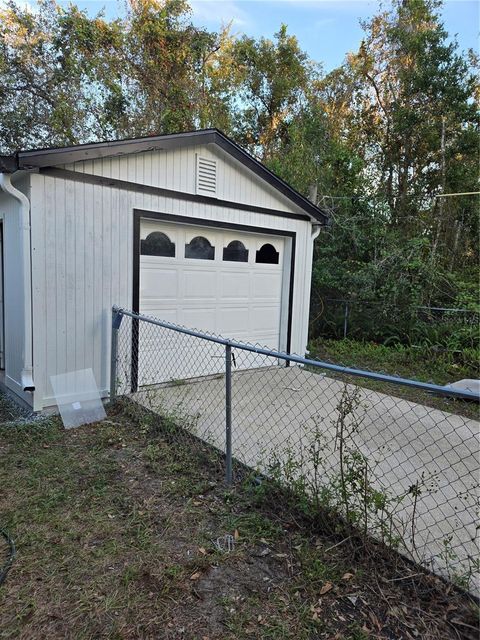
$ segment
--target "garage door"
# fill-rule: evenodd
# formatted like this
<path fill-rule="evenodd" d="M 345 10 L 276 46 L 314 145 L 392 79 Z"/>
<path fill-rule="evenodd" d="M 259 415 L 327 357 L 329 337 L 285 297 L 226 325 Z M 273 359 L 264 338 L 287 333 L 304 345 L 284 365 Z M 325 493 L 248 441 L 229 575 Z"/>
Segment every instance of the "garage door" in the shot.
<path fill-rule="evenodd" d="M 285 240 L 282 236 L 246 233 L 208 227 L 161 223 L 144 220 L 141 225 L 140 276 L 140 312 L 167 321 L 223 336 L 276 349 L 282 348 L 285 321 L 282 315 L 283 272 Z M 224 371 L 224 347 L 169 331 L 152 331 L 152 327 L 141 326 L 139 349 L 139 384 L 143 385 L 210 374 Z M 244 352 L 235 353 L 235 363 L 238 368 L 262 365 L 261 358 L 254 362 L 252 357 Z"/>

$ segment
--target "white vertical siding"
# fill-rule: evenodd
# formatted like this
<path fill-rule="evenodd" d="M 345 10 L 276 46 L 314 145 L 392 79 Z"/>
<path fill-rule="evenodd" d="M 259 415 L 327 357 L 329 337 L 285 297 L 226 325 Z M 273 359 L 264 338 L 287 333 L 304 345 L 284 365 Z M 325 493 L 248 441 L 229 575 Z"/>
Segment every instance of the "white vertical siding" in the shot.
<path fill-rule="evenodd" d="M 199 145 L 176 150 L 144 152 L 120 157 L 99 159 L 91 161 L 81 161 L 73 164 L 65 165 L 66 169 L 108 177 L 112 177 L 152 186 L 156 186 L 189 193 L 196 193 L 196 168 L 195 159 L 196 155 L 217 160 L 217 199 L 226 200 L 289 212 L 302 212 L 299 207 L 225 152 L 214 145 Z"/>
<path fill-rule="evenodd" d="M 23 368 L 24 322 L 23 288 L 21 256 L 21 249 L 22 235 L 19 214 L 19 204 L 16 199 L 0 191 L 0 217 L 3 221 L 4 273 L 4 305 L 5 313 L 4 317 L 5 329 L 5 385 L 30 404 L 32 403 L 32 394 L 23 392 L 21 382 L 21 373 Z M 13 186 L 29 196 L 28 179 L 23 178 Z"/>
<path fill-rule="evenodd" d="M 35 370 L 37 385 L 37 403 L 46 406 L 54 403 L 49 381 L 51 375 L 85 367 L 92 367 L 100 388 L 106 391 L 109 386 L 108 374 L 111 306 L 115 303 L 131 309 L 132 301 L 133 253 L 133 208 L 141 208 L 155 211 L 249 225 L 265 229 L 279 229 L 296 232 L 296 256 L 291 343 L 292 352 L 303 353 L 306 346 L 305 296 L 310 224 L 300 221 L 189 203 L 128 192 L 108 187 L 96 186 L 33 174 L 32 182 L 34 230 L 32 229 L 33 247 L 34 307 L 35 311 L 34 336 Z M 45 313 L 45 322 L 40 319 L 41 313 Z"/>
<path fill-rule="evenodd" d="M 311 263 L 311 226 L 310 222 L 289 218 L 256 213 L 162 197 L 106 186 L 88 184 L 42 174 L 31 174 L 32 225 L 32 262 L 34 303 L 34 361 L 36 386 L 35 409 L 55 404 L 49 380 L 51 375 L 88 367 L 93 369 L 99 388 L 105 393 L 109 387 L 109 364 L 111 305 L 116 304 L 128 308 L 132 307 L 133 251 L 133 208 L 167 214 L 240 224 L 260 228 L 265 231 L 280 230 L 296 233 L 296 252 L 292 319 L 291 351 L 303 354 L 306 348 L 308 324 L 308 294 Z M 198 146 L 171 152 L 158 152 L 84 162 L 75 169 L 130 181 L 163 186 L 176 190 L 189 191 L 194 189 L 195 154 Z M 295 212 L 295 206 L 279 195 L 271 193 L 271 189 L 223 158 L 221 173 L 221 198 Z M 210 148 L 203 148 L 202 153 L 213 153 Z"/>

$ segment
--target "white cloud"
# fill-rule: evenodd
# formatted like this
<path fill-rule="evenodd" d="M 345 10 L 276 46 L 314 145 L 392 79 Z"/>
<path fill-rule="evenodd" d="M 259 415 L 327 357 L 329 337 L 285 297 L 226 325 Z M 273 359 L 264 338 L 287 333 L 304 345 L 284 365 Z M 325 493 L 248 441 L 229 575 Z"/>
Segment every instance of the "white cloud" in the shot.
<path fill-rule="evenodd" d="M 329 26 L 335 23 L 337 21 L 333 18 L 321 18 L 323 19 L 316 20 L 314 24 L 315 28 L 317 28 L 321 29 L 321 28 Z"/>
<path fill-rule="evenodd" d="M 228 24 L 232 22 L 234 26 L 243 27 L 249 25 L 249 16 L 238 4 L 232 0 L 190 0 L 194 18 L 199 22 L 203 22 L 207 25 L 214 25 L 219 26 Z"/>
<path fill-rule="evenodd" d="M 284 3 L 294 7 L 305 9 L 317 9 L 323 11 L 327 10 L 332 12 L 349 14 L 350 13 L 357 13 L 360 7 L 364 8 L 369 8 L 374 10 L 379 7 L 380 4 L 378 0 L 274 0 L 280 4 Z M 392 1 L 392 0 L 383 0 L 383 4 L 386 8 Z"/>

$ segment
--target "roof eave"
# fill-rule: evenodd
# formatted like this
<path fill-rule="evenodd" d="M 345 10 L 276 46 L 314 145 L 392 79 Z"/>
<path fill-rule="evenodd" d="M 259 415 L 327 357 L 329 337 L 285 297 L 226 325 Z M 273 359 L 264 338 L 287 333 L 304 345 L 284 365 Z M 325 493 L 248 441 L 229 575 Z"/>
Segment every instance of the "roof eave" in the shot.
<path fill-rule="evenodd" d="M 309 215 L 313 221 L 324 225 L 328 223 L 328 214 L 305 197 L 277 176 L 255 158 L 216 128 L 141 138 L 93 143 L 54 149 L 44 149 L 28 151 L 21 151 L 13 156 L 0 156 L 0 170 L 7 172 L 11 172 L 21 169 L 29 170 L 68 164 L 81 161 L 93 160 L 106 157 L 113 157 L 143 152 L 165 150 L 189 146 L 197 142 L 203 144 L 215 144 L 240 162 L 298 206 L 303 211 Z M 2 158 L 6 169 L 2 168 Z"/>
<path fill-rule="evenodd" d="M 15 172 L 18 168 L 18 164 L 16 155 L 0 155 L 0 173 L 11 173 Z"/>
<path fill-rule="evenodd" d="M 287 183 L 271 171 L 264 165 L 220 131 L 216 129 L 216 137 L 215 141 L 221 148 L 230 153 L 234 157 L 261 177 L 316 220 L 324 225 L 328 223 L 329 218 L 328 214 L 293 188 Z"/>
<path fill-rule="evenodd" d="M 19 165 L 24 169 L 38 168 L 91 160 L 107 157 L 116 157 L 136 153 L 171 149 L 191 145 L 200 137 L 203 143 L 214 142 L 216 130 L 203 130 L 190 132 L 123 140 L 94 143 L 54 149 L 46 149 L 18 152 Z"/>

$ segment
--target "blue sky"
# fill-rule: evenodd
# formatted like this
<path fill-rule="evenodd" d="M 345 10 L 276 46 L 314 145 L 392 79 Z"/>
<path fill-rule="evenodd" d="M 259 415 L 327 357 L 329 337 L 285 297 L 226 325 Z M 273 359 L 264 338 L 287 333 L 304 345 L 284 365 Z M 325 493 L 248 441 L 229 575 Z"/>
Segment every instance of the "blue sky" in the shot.
<path fill-rule="evenodd" d="M 366 19 L 378 11 L 381 5 L 378 0 L 190 0 L 193 10 L 193 20 L 197 25 L 206 27 L 211 30 L 218 30 L 221 25 L 233 21 L 233 32 L 239 34 L 245 33 L 257 37 L 263 36 L 270 37 L 277 31 L 282 22 L 287 24 L 290 32 L 297 36 L 301 46 L 315 61 L 323 63 L 326 72 L 340 65 L 347 52 L 356 50 L 362 38 L 362 30 L 359 24 L 359 19 Z M 444 4 L 442 15 L 447 30 L 453 37 L 456 33 L 461 49 L 473 48 L 478 51 L 479 21 L 479 11 L 480 3 L 476 0 L 447 0 Z M 115 0 L 100 1 L 94 0 L 77 0 L 76 4 L 92 13 L 96 13 L 104 7 L 107 15 L 111 17 L 119 13 L 122 5 Z M 389 1 L 385 0 L 382 4 L 388 7 Z"/>
<path fill-rule="evenodd" d="M 322 62 L 326 71 L 333 69 L 341 63 L 346 53 L 357 49 L 362 37 L 362 30 L 358 19 L 367 19 L 379 10 L 381 3 L 376 0 L 191 0 L 195 22 L 213 29 L 233 18 L 233 31 L 258 37 L 263 36 L 271 37 L 275 33 L 282 22 L 287 24 L 290 32 L 297 36 L 301 46 L 315 61 Z M 464 49 L 471 47 L 478 50 L 479 18 L 479 9 L 480 3 L 475 0 L 448 0 L 443 7 L 443 19 L 448 32 L 453 35 L 457 34 L 460 46 Z M 384 2 L 383 6 L 388 6 L 388 2 Z"/>

